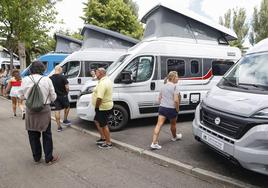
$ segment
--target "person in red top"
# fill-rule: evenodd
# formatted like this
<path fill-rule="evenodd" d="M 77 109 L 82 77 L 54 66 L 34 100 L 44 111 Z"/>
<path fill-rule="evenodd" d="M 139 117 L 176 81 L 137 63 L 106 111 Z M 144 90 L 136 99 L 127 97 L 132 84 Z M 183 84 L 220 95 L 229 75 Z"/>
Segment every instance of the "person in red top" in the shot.
<path fill-rule="evenodd" d="M 14 116 L 18 116 L 16 114 L 17 103 L 22 113 L 22 119 L 25 119 L 25 113 L 24 109 L 23 100 L 20 99 L 19 100 L 17 91 L 20 89 L 22 80 L 20 74 L 19 70 L 14 69 L 12 73 L 12 78 L 8 80 L 8 84 L 6 90 L 6 92 L 10 91 L 10 96 L 12 101 L 12 105 Z"/>

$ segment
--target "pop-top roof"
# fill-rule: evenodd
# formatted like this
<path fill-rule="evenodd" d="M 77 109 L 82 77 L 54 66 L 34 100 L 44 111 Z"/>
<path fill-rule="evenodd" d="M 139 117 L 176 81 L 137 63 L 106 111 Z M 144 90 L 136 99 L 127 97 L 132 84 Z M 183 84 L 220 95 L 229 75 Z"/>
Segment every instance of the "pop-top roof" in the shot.
<path fill-rule="evenodd" d="M 163 3 L 159 4 L 152 8 L 149 12 L 144 15 L 141 21 L 146 24 L 146 26 L 144 34 L 144 38 L 151 37 L 164 37 L 169 36 L 195 39 L 196 41 L 201 40 L 215 40 L 219 43 L 225 43 L 225 42 L 237 39 L 237 35 L 231 30 L 217 23 L 212 22 L 208 19 L 194 13 L 188 10 L 181 9 L 178 1 L 178 7 L 171 7 Z"/>
<path fill-rule="evenodd" d="M 62 34 L 56 33 L 54 36 L 56 43 L 55 52 L 64 53 L 71 53 L 80 49 L 82 44 L 82 41 Z"/>
<path fill-rule="evenodd" d="M 87 24 L 89 25 L 85 25 L 80 34 L 84 36 L 82 47 L 83 48 L 111 48 L 126 49 L 133 46 L 139 42 L 139 40 L 135 39 L 119 33 L 93 25 Z"/>

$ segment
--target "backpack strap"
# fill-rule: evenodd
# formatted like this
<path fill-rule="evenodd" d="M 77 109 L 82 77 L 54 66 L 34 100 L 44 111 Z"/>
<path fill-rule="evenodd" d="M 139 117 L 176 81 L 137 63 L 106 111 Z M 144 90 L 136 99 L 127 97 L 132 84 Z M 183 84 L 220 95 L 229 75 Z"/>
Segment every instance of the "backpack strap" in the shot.
<path fill-rule="evenodd" d="M 29 77 L 33 82 L 34 84 L 38 85 L 40 81 L 44 76 L 40 76 L 42 77 L 36 82 L 34 80 L 33 76 L 31 77 L 30 75 Z M 45 101 L 45 105 L 46 105 L 49 95 L 49 93 Z"/>
<path fill-rule="evenodd" d="M 42 75 L 41 78 L 36 82 L 35 83 L 34 79 L 32 75 L 28 77 L 33 81 L 34 84 L 39 84 L 40 80 L 44 77 Z"/>

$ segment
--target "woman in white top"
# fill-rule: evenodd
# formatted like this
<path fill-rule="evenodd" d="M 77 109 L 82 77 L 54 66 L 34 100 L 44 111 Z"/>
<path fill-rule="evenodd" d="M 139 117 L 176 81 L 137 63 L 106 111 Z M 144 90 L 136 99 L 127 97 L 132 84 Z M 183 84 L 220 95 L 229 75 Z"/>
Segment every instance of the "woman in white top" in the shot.
<path fill-rule="evenodd" d="M 164 123 L 166 119 L 169 119 L 171 125 L 170 129 L 172 134 L 172 136 L 171 140 L 174 141 L 178 140 L 182 138 L 182 135 L 176 133 L 176 126 L 177 116 L 179 111 L 179 107 L 180 95 L 178 89 L 176 88 L 176 84 L 177 84 L 179 79 L 176 71 L 171 71 L 166 78 L 166 82 L 162 88 L 160 92 L 159 99 L 160 104 L 159 111 L 158 120 L 155 128 L 153 134 L 153 140 L 151 146 L 152 149 L 159 149 L 163 148 L 158 144 L 158 139 L 161 128 Z"/>

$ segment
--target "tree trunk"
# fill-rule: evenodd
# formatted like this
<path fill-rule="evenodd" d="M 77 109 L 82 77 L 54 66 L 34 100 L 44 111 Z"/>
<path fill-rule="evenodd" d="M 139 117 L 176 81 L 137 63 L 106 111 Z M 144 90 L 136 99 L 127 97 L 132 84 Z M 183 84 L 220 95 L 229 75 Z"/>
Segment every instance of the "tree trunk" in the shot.
<path fill-rule="evenodd" d="M 11 74 L 13 70 L 14 67 L 13 62 L 14 62 L 13 49 L 11 48 L 9 49 L 10 57 L 10 64 L 9 73 Z"/>
<path fill-rule="evenodd" d="M 20 69 L 23 70 L 26 68 L 26 57 L 25 48 L 25 44 L 23 42 L 19 41 L 18 44 L 18 50 L 20 62 Z"/>

